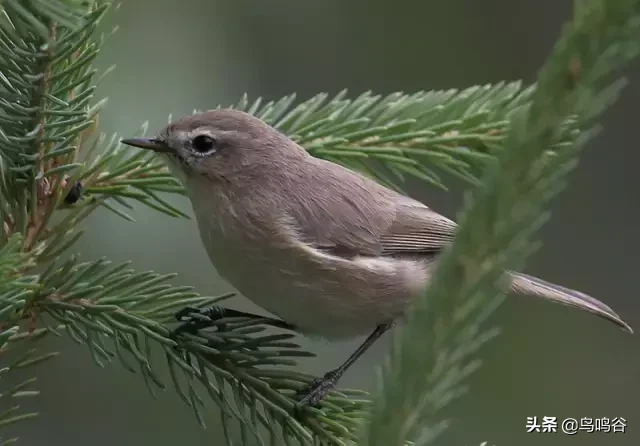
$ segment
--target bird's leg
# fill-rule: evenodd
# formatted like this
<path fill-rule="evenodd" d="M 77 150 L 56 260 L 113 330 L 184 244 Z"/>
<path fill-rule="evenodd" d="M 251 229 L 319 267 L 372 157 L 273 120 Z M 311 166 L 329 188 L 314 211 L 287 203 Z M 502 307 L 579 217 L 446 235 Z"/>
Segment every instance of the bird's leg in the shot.
<path fill-rule="evenodd" d="M 179 311 L 175 316 L 178 321 L 183 322 L 180 326 L 175 329 L 172 334 L 174 337 L 181 333 L 188 333 L 195 334 L 198 330 L 212 326 L 214 321 L 227 317 L 246 317 L 256 319 L 261 319 L 265 325 L 268 325 L 289 330 L 296 331 L 296 327 L 281 320 L 230 309 L 218 306 L 213 306 L 203 309 L 192 307 L 186 307 Z"/>
<path fill-rule="evenodd" d="M 349 367 L 359 359 L 381 336 L 393 326 L 393 323 L 385 323 L 377 326 L 375 329 L 348 359 L 341 365 L 337 368 L 328 372 L 321 378 L 316 379 L 308 386 L 298 391 L 298 396 L 301 397 L 297 403 L 295 408 L 296 412 L 301 413 L 301 409 L 308 405 L 313 406 L 317 405 L 324 397 L 328 392 L 334 388 L 339 380 Z"/>

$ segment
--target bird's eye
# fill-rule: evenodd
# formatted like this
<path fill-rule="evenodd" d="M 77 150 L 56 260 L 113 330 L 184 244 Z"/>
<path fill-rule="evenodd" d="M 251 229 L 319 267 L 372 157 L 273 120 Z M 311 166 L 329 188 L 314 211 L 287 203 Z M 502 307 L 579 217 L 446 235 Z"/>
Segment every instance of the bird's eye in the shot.
<path fill-rule="evenodd" d="M 195 151 L 203 154 L 208 153 L 214 151 L 216 142 L 215 139 L 208 135 L 199 135 L 194 138 L 193 137 L 192 146 Z"/>

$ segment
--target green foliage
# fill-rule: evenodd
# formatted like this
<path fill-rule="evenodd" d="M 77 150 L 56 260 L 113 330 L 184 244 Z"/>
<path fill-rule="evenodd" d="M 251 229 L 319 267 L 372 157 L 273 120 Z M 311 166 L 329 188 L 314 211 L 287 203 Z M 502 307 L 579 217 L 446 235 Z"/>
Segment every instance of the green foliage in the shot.
<path fill-rule="evenodd" d="M 4 375 L 55 357 L 55 353 L 37 354 L 33 346 L 46 335 L 67 336 L 86 347 L 99 367 L 114 360 L 128 370 L 139 373 L 151 392 L 172 386 L 202 424 L 206 394 L 220 410 L 225 435 L 229 441 L 233 424 L 239 428 L 241 443 L 303 444 L 355 444 L 372 407 L 364 392 L 336 389 L 304 419 L 294 418 L 295 392 L 315 378 L 295 371 L 296 358 L 310 356 L 295 343 L 292 334 L 269 330 L 260 320 L 228 318 L 217 321 L 212 328 L 174 338 L 170 330 L 174 312 L 185 306 L 209 306 L 230 296 L 201 296 L 191 288 L 168 283 L 174 276 L 132 270 L 128 264 L 113 264 L 105 259 L 81 262 L 69 250 L 82 234 L 81 222 L 100 206 L 133 221 L 127 212 L 136 201 L 171 216 L 186 216 L 162 197 L 164 193 L 182 193 L 182 187 L 152 154 L 123 147 L 115 137 L 96 134 L 99 113 L 106 101 L 93 99 L 98 74 L 91 66 L 103 43 L 95 34 L 110 3 L 101 1 L 5 0 L 0 25 L 0 334 L 1 384 Z M 454 395 L 460 381 L 470 373 L 467 359 L 490 335 L 480 335 L 479 323 L 498 302 L 490 292 L 502 266 L 514 264 L 531 246 L 524 242 L 550 193 L 546 188 L 558 184 L 574 157 L 576 137 L 605 102 L 592 87 L 624 55 L 637 48 L 607 46 L 607 42 L 629 41 L 636 28 L 607 28 L 607 40 L 601 46 L 569 42 L 566 54 L 542 74 L 539 90 L 514 83 L 437 92 L 395 93 L 384 97 L 366 93 L 350 101 L 344 91 L 331 99 L 324 93 L 294 106 L 294 95 L 272 102 L 242 100 L 233 107 L 255 114 L 296 140 L 312 154 L 357 169 L 396 189 L 410 176 L 444 188 L 443 173 L 461 178 L 476 186 L 488 166 L 490 172 L 477 204 L 478 225 L 464 229 L 426 301 L 439 306 L 427 316 L 419 306 L 411 320 L 428 320 L 429 344 L 420 343 L 422 362 L 414 360 L 412 347 L 396 347 L 389 376 L 401 376 L 403 388 L 386 382 L 383 397 L 373 412 L 372 431 L 380 444 L 403 444 L 418 422 L 434 427 L 434 413 Z M 12 398 L 36 395 L 31 380 L 2 390 L 0 397 L 0 429 L 34 415 L 16 406 Z M 458 297 L 440 306 L 442 288 L 462 277 L 452 288 Z M 514 219 L 522 218 L 509 227 L 496 226 L 496 218 Z M 600 23 L 584 9 L 583 23 L 595 27 Z M 66 200 L 80 182 L 83 191 L 80 200 Z M 432 374 L 411 375 L 408 366 L 431 370 Z M 472 263 L 455 263 L 462 249 Z M 496 175 L 496 156 L 502 157 L 502 177 Z M 155 352 L 163 354 L 164 365 L 154 364 Z M 603 15 L 623 10 L 601 6 Z M 603 36 L 596 27 L 588 36 Z M 631 7 L 631 0 L 620 0 L 620 5 Z M 491 268 L 479 268 L 487 257 Z M 375 431 L 388 423 L 392 430 Z M 406 415 L 399 407 L 416 409 Z M 431 391 L 428 399 L 414 399 Z M 638 17 L 628 13 L 629 24 Z M 577 65 L 570 55 L 579 54 Z M 11 350 L 19 357 L 9 359 Z"/>
<path fill-rule="evenodd" d="M 0 100 L 0 193 L 0 217 L 8 227 L 0 236 L 5 237 L 16 232 L 24 234 L 26 251 L 41 243 L 46 245 L 41 262 L 52 260 L 71 246 L 82 235 L 75 227 L 96 208 L 102 206 L 125 215 L 106 201 L 110 198 L 129 208 L 124 198 L 134 199 L 171 215 L 184 215 L 159 196 L 157 192 L 182 192 L 177 182 L 166 171 L 162 164 L 147 154 L 122 150 L 115 135 L 107 143 L 104 135 L 95 135 L 98 113 L 107 101 L 102 100 L 92 105 L 96 72 L 92 64 L 102 44 L 93 37 L 109 4 L 97 4 L 57 7 L 58 3 L 13 1 L 5 4 L 5 21 L 0 28 L 0 41 L 2 93 Z M 77 181 L 82 181 L 86 198 L 75 204 L 57 224 L 50 223 L 54 212 L 66 206 L 64 199 Z"/>
<path fill-rule="evenodd" d="M 24 306 L 26 301 L 37 287 L 37 277 L 22 272 L 33 265 L 31 257 L 21 251 L 23 241 L 19 235 L 14 235 L 0 250 L 0 350 L 4 360 L 0 370 L 0 405 L 3 409 L 0 413 L 0 429 L 9 424 L 33 418 L 38 413 L 22 411 L 19 402 L 22 399 L 35 396 L 39 393 L 33 386 L 37 378 L 29 378 L 13 385 L 4 383 L 26 368 L 34 367 L 58 354 L 56 352 L 39 355 L 36 348 L 28 345 L 41 338 L 43 331 L 33 328 L 30 334 L 28 330 L 22 330 L 11 321 L 12 316 Z M 14 442 L 16 438 L 8 438 L 0 437 L 0 445 L 8 444 Z M 14 352 L 15 357 L 10 360 L 7 356 Z"/>
<path fill-rule="evenodd" d="M 412 308 L 406 328 L 396 340 L 384 373 L 383 389 L 371 414 L 371 420 L 362 444 L 373 445 L 395 445 L 423 431 L 419 444 L 425 444 L 434 438 L 443 426 L 437 412 L 461 392 L 463 380 L 478 366 L 472 355 L 496 332 L 481 330 L 481 324 L 502 300 L 502 272 L 507 269 L 520 269 L 527 255 L 534 251 L 533 234 L 549 218 L 545 208 L 551 199 L 564 186 L 568 172 L 576 165 L 579 149 L 593 133 L 588 130 L 593 121 L 616 97 L 623 82 L 611 82 L 611 76 L 640 51 L 640 0 L 609 2 L 602 0 L 583 5 L 563 34 L 540 73 L 532 102 L 512 113 L 505 150 L 487 172 L 482 185 L 475 192 L 473 201 L 469 195 L 453 247 L 440 260 L 426 295 Z M 569 115 L 578 115 L 577 126 L 583 132 L 575 144 L 549 155 L 547 148 L 557 142 Z"/>
<path fill-rule="evenodd" d="M 352 100 L 347 98 L 345 89 L 329 100 L 326 93 L 319 94 L 293 107 L 295 94 L 264 104 L 261 97 L 251 103 L 246 96 L 232 107 L 253 114 L 288 135 L 315 156 L 336 162 L 369 175 L 389 187 L 399 189 L 407 176 L 415 177 L 442 189 L 446 187 L 438 171 L 458 177 L 472 184 L 479 184 L 478 176 L 504 147 L 505 134 L 512 112 L 530 101 L 533 88 L 523 89 L 520 82 L 471 87 L 461 91 L 456 90 L 420 92 L 410 95 L 398 92 L 383 97 L 366 92 Z M 551 148 L 558 151 L 571 143 L 573 135 L 570 127 L 571 121 L 567 121 L 563 135 Z"/>

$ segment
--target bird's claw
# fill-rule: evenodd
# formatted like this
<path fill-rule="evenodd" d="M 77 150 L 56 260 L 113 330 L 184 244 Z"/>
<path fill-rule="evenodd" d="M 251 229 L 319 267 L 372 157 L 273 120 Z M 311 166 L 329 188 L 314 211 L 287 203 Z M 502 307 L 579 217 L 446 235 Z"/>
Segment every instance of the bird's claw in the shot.
<path fill-rule="evenodd" d="M 201 314 L 202 310 L 194 307 L 187 306 L 187 307 L 182 308 L 180 311 L 176 312 L 174 316 L 176 320 L 181 322 L 189 320 L 192 318 L 191 314 Z"/>
<path fill-rule="evenodd" d="M 199 330 L 210 326 L 212 322 L 224 316 L 224 311 L 221 307 L 215 306 L 203 309 L 195 307 L 188 306 L 175 313 L 174 317 L 178 321 L 183 323 L 170 332 L 170 338 L 177 343 L 179 335 L 183 333 L 197 334 Z M 173 348 L 189 362 L 190 362 L 189 356 L 178 344 Z M 219 325 L 218 329 L 223 329 Z"/>
<path fill-rule="evenodd" d="M 182 309 L 175 314 L 175 319 L 181 322 L 206 321 L 211 321 L 219 319 L 224 316 L 224 309 L 218 306 L 214 306 L 206 308 L 200 308 L 188 306 Z"/>
<path fill-rule="evenodd" d="M 295 410 L 296 414 L 301 415 L 306 406 L 316 407 L 320 402 L 330 391 L 334 389 L 340 376 L 337 371 L 330 371 L 321 378 L 318 378 L 314 380 L 308 385 L 298 391 L 296 395 L 299 399 L 295 406 Z"/>
<path fill-rule="evenodd" d="M 186 307 L 177 312 L 175 315 L 176 320 L 183 323 L 172 331 L 172 337 L 176 337 L 181 333 L 187 333 L 196 334 L 198 330 L 210 326 L 212 322 L 223 317 L 224 313 L 223 309 L 216 306 L 203 309 L 194 307 Z"/>

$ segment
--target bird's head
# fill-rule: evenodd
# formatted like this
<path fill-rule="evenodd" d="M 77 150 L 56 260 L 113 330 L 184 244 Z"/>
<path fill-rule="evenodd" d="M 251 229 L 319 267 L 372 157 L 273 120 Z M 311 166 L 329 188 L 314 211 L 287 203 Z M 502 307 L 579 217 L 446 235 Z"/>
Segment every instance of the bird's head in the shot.
<path fill-rule="evenodd" d="M 305 151 L 288 138 L 261 120 L 247 113 L 230 109 L 218 109 L 185 117 L 170 123 L 155 138 L 134 138 L 121 140 L 124 144 L 150 150 L 162 155 L 175 175 L 184 182 L 193 177 L 205 177 L 215 181 L 232 181 L 239 176 L 246 176 L 258 170 L 267 174 L 289 162 L 307 155 Z"/>

